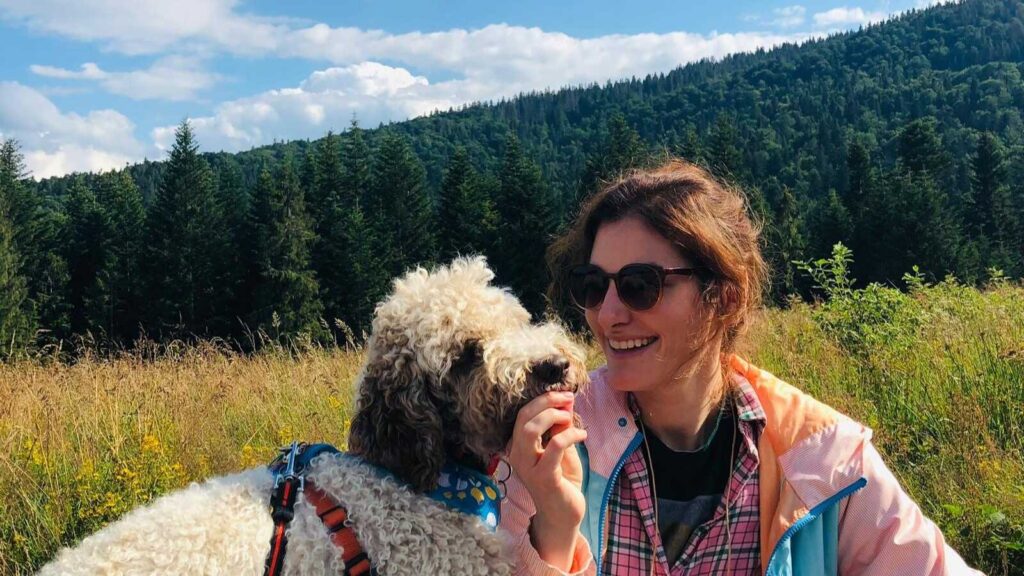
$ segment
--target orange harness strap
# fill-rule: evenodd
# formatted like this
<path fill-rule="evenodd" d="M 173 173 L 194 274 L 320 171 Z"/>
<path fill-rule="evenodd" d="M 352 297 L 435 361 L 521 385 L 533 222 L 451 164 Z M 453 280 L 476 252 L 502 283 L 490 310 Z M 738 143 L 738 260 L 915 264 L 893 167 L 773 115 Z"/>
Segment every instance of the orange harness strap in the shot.
<path fill-rule="evenodd" d="M 311 481 L 307 480 L 304 491 L 307 501 L 314 506 L 316 513 L 327 529 L 333 544 L 342 550 L 342 557 L 348 576 L 371 576 L 377 573 L 371 566 L 369 558 L 356 537 L 355 531 L 347 521 L 348 517 L 347 510 L 322 491 Z"/>

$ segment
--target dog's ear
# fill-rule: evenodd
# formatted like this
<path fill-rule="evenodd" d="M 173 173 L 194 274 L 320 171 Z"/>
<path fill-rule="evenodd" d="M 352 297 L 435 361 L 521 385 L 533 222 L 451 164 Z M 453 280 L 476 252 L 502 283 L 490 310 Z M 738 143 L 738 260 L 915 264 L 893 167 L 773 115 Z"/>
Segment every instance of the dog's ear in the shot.
<path fill-rule="evenodd" d="M 349 432 L 349 448 L 371 463 L 383 467 L 418 490 L 425 491 L 435 488 L 444 461 L 443 422 L 440 408 L 441 400 L 434 392 L 428 375 L 419 370 L 414 358 L 393 358 L 382 362 L 369 361 L 359 385 L 357 408 Z"/>

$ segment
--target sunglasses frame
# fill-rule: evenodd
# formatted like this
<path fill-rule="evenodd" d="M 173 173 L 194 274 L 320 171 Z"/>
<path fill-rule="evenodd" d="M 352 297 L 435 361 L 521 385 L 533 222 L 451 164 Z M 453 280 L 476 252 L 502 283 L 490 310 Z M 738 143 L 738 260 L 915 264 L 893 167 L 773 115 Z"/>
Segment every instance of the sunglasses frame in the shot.
<path fill-rule="evenodd" d="M 570 298 L 576 306 L 584 310 L 596 310 L 600 308 L 607 294 L 610 285 L 613 281 L 620 296 L 620 300 L 630 310 L 639 312 L 649 310 L 657 305 L 663 297 L 666 276 L 671 275 L 695 276 L 703 269 L 699 267 L 679 267 L 665 268 L 657 265 L 645 263 L 631 263 L 624 266 L 617 272 L 613 273 L 606 272 L 598 266 L 588 263 L 573 268 L 570 273 L 570 279 L 569 292 Z M 621 297 L 620 284 L 624 272 L 628 274 L 637 269 L 653 271 L 658 279 L 658 291 L 656 300 L 649 306 L 640 308 L 632 306 Z M 573 278 L 590 274 L 596 271 L 601 274 L 602 278 L 606 283 L 603 294 L 600 300 L 595 306 L 588 308 L 578 301 L 572 286 Z"/>

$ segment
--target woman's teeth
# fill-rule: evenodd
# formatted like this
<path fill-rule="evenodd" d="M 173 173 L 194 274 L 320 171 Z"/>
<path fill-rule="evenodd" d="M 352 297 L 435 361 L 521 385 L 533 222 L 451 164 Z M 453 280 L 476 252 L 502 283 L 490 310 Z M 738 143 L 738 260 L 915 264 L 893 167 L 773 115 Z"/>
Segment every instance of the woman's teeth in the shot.
<path fill-rule="evenodd" d="M 653 337 L 648 338 L 621 340 L 615 340 L 609 339 L 609 346 L 614 350 L 618 350 L 622 351 L 645 347 L 657 339 Z"/>

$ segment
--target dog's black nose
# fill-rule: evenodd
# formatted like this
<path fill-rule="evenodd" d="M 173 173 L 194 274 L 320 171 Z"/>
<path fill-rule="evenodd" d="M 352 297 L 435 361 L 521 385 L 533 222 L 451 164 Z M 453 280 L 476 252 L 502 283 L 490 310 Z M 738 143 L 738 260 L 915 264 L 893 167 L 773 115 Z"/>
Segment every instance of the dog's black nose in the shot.
<path fill-rule="evenodd" d="M 556 384 L 562 382 L 569 365 L 568 359 L 561 356 L 550 358 L 539 363 L 534 366 L 532 372 L 539 383 L 544 384 Z"/>

